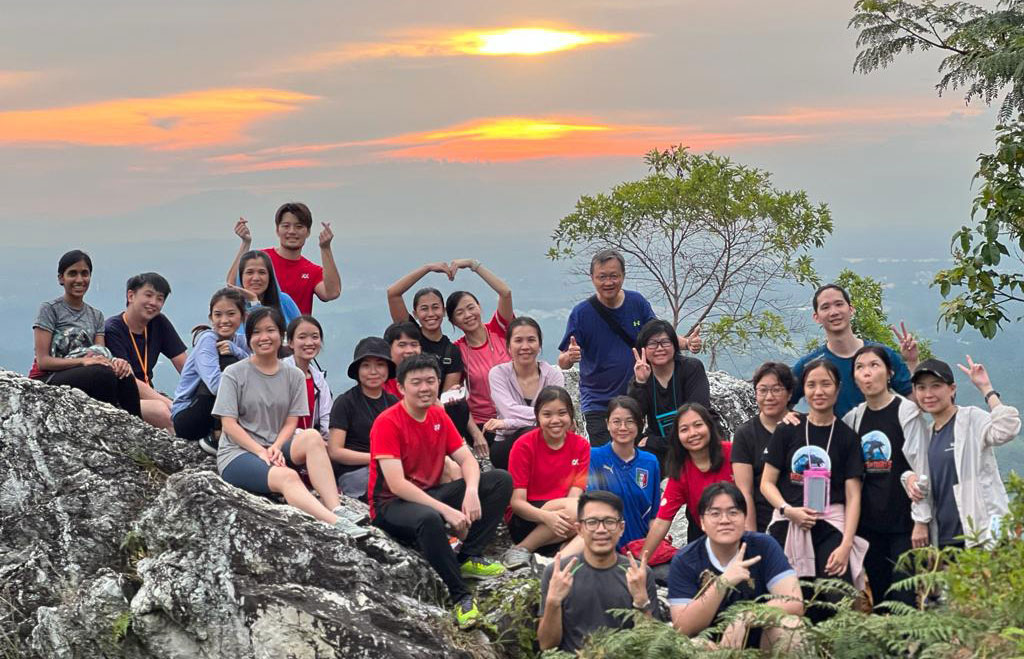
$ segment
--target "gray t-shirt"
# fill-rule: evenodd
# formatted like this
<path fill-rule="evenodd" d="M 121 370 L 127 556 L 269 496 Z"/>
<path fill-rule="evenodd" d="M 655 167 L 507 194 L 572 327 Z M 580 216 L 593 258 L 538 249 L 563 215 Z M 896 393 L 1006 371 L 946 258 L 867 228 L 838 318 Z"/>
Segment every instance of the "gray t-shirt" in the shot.
<path fill-rule="evenodd" d="M 607 612 L 611 609 L 633 609 L 633 599 L 629 592 L 626 577 L 629 561 L 625 556 L 619 555 L 616 566 L 602 569 L 595 568 L 588 564 L 581 553 L 573 572 L 573 583 L 570 591 L 562 604 L 562 639 L 558 649 L 572 653 L 583 646 L 586 637 L 599 628 L 627 628 L 632 626 L 631 621 L 625 621 Z M 648 566 L 646 585 L 654 617 L 662 620 L 658 603 L 654 576 Z M 554 562 L 546 567 L 541 582 L 541 595 L 540 614 L 543 615 L 548 586 L 553 572 Z M 562 567 L 570 561 L 570 557 L 562 559 Z"/>
<path fill-rule="evenodd" d="M 941 429 L 933 434 L 928 450 L 929 469 L 934 502 L 934 513 L 937 526 L 937 542 L 941 546 L 957 542 L 956 537 L 964 534 L 954 494 L 954 486 L 959 483 L 954 458 L 954 430 L 956 417 L 955 413 Z"/>
<path fill-rule="evenodd" d="M 96 337 L 104 335 L 104 316 L 98 309 L 84 303 L 82 309 L 74 309 L 60 296 L 54 300 L 42 303 L 33 324 L 33 329 L 38 328 L 52 333 L 50 356 L 57 357 L 64 357 L 77 349 L 88 347 L 94 344 Z"/>
<path fill-rule="evenodd" d="M 277 372 L 273 375 L 264 374 L 253 365 L 250 358 L 229 366 L 223 371 L 212 414 L 216 416 L 235 418 L 250 437 L 264 446 L 271 446 L 289 416 L 303 417 L 309 414 L 307 395 L 304 376 L 298 368 L 279 361 Z M 218 472 L 222 473 L 229 463 L 247 451 L 235 443 L 225 433 L 221 435 L 217 457 Z"/>

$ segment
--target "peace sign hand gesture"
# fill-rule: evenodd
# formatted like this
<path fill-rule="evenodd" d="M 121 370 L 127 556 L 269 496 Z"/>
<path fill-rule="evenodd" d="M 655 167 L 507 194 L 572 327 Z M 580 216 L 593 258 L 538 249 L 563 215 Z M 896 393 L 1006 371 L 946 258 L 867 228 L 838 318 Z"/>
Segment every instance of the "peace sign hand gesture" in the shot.
<path fill-rule="evenodd" d="M 643 551 L 639 565 L 632 554 L 627 552 L 629 567 L 626 571 L 627 586 L 634 603 L 644 602 L 648 600 L 647 585 L 647 567 L 648 551 Z"/>
<path fill-rule="evenodd" d="M 742 543 L 737 553 L 728 564 L 722 576 L 729 585 L 734 587 L 740 583 L 750 578 L 750 574 L 749 567 L 755 564 L 761 560 L 761 556 L 755 556 L 749 559 L 745 559 L 746 543 Z"/>
<path fill-rule="evenodd" d="M 986 369 L 982 364 L 974 362 L 969 354 L 966 356 L 968 364 L 966 367 L 958 363 L 957 365 L 959 369 L 969 376 L 971 381 L 983 394 L 987 394 L 992 388 L 989 376 Z"/>
<path fill-rule="evenodd" d="M 919 347 L 915 337 L 907 330 L 902 320 L 898 331 L 895 326 L 890 326 L 891 331 L 893 332 L 899 344 L 900 354 L 911 369 L 919 362 Z"/>
<path fill-rule="evenodd" d="M 573 583 L 573 569 L 578 560 L 578 556 L 573 556 L 566 565 L 562 568 L 562 557 L 561 552 L 557 552 L 552 567 L 552 574 L 548 584 L 548 590 L 545 602 L 546 606 L 560 606 L 571 590 Z"/>
<path fill-rule="evenodd" d="M 651 375 L 652 370 L 647 360 L 646 352 L 646 348 L 641 348 L 639 351 L 635 348 L 632 349 L 635 361 L 634 368 L 634 373 L 635 379 L 638 384 L 645 384 Z"/>

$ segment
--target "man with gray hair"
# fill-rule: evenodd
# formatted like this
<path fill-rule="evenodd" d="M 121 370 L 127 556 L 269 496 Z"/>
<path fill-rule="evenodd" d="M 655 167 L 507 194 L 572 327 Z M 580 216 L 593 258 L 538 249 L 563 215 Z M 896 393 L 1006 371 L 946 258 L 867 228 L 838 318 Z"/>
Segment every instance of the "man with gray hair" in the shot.
<path fill-rule="evenodd" d="M 586 423 L 586 430 L 592 446 L 601 446 L 611 441 L 605 422 L 605 412 L 609 401 L 616 396 L 625 395 L 635 362 L 633 350 L 640 327 L 656 317 L 650 304 L 639 292 L 623 289 L 625 262 L 621 253 L 613 249 L 602 249 L 595 254 L 590 264 L 590 275 L 596 294 L 576 305 L 570 313 L 565 334 L 559 346 L 558 365 L 565 370 L 580 362 L 580 400 Z M 695 351 L 700 349 L 699 334 L 681 339 L 681 344 Z"/>

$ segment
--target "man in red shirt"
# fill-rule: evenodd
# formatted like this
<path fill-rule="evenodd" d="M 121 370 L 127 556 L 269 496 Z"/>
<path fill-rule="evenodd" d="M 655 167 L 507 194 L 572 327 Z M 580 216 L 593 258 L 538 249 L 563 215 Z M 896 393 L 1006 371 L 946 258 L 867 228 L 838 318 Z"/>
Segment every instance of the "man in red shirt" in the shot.
<path fill-rule="evenodd" d="M 280 206 L 275 215 L 275 223 L 279 246 L 262 250 L 270 256 L 280 288 L 293 299 L 302 314 L 312 314 L 313 295 L 326 302 L 338 298 L 341 293 L 341 279 L 330 247 L 334 236 L 329 223 L 323 223 L 318 242 L 321 252 L 322 267 L 302 256 L 302 250 L 311 233 L 313 221 L 309 208 L 303 203 L 290 202 Z M 227 282 L 236 282 L 239 259 L 243 254 L 251 249 L 252 237 L 245 218 L 240 218 L 235 226 L 235 232 L 242 241 L 238 252 L 227 274 Z"/>
<path fill-rule="evenodd" d="M 368 494 L 370 514 L 374 524 L 401 542 L 415 545 L 443 580 L 455 605 L 455 619 L 461 627 L 469 626 L 481 615 L 465 584 L 464 578 L 490 578 L 504 573 L 501 564 L 483 557 L 483 551 L 492 539 L 511 496 L 512 480 L 507 471 L 493 470 L 481 474 L 479 465 L 442 407 L 436 404 L 440 379 L 440 367 L 434 355 L 420 354 L 407 357 L 398 367 L 397 378 L 402 400 L 377 416 L 370 433 L 370 468 Z M 446 455 L 451 457 L 461 468 L 463 478 L 440 484 Z M 449 533 L 459 536 L 464 542 L 457 556 L 449 545 Z"/>

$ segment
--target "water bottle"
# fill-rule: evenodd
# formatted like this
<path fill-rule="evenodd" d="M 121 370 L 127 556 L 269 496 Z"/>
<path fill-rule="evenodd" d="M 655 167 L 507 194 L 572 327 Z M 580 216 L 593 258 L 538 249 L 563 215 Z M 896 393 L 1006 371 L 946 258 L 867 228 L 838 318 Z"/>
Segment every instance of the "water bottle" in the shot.
<path fill-rule="evenodd" d="M 928 496 L 929 492 L 929 479 L 928 475 L 922 475 L 918 477 L 917 486 L 921 493 L 926 497 Z"/>

